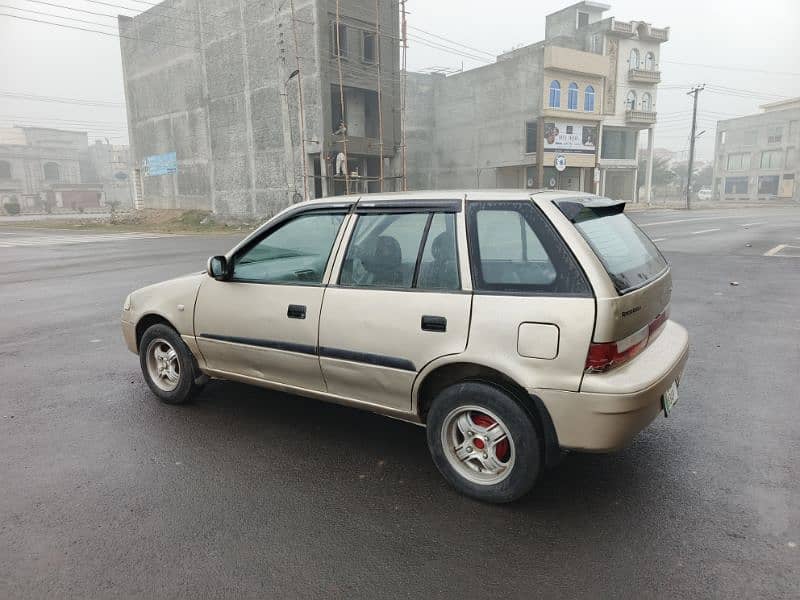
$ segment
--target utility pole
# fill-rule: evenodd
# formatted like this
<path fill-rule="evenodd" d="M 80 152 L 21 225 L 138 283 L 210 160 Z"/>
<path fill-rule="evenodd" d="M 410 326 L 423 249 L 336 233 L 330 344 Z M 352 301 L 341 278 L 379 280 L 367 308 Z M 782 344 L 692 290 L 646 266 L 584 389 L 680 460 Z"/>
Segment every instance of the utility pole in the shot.
<path fill-rule="evenodd" d="M 704 89 L 705 84 L 694 87 L 691 91 L 686 93 L 693 96 L 693 112 L 690 139 L 690 143 L 687 176 L 686 207 L 688 211 L 691 207 L 691 185 L 694 157 L 696 134 L 697 106 L 699 92 Z"/>

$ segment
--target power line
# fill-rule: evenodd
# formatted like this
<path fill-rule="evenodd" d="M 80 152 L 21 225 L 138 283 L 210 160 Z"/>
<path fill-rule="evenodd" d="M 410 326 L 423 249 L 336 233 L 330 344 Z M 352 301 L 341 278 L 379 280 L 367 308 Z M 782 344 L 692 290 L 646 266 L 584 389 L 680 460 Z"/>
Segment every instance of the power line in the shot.
<path fill-rule="evenodd" d="M 48 102 L 52 102 L 100 107 L 125 107 L 124 103 L 110 101 L 82 99 L 48 96 L 44 96 L 19 92 L 14 92 L 0 91 L 0 96 L 28 100 L 32 100 Z"/>
<path fill-rule="evenodd" d="M 494 60 L 496 55 L 493 53 L 460 43 L 456 41 L 414 26 L 408 26 L 408 28 L 449 43 L 456 46 L 459 46 L 468 50 L 482 54 L 485 54 L 489 56 Z"/>
<path fill-rule="evenodd" d="M 692 63 L 677 61 L 665 60 L 663 59 L 659 62 L 685 66 L 689 66 L 714 69 L 734 71 L 759 72 L 759 73 L 792 76 L 800 76 L 800 72 L 773 71 L 755 68 L 750 68 L 735 66 L 736 67 L 729 66 L 705 64 L 701 63 Z"/>

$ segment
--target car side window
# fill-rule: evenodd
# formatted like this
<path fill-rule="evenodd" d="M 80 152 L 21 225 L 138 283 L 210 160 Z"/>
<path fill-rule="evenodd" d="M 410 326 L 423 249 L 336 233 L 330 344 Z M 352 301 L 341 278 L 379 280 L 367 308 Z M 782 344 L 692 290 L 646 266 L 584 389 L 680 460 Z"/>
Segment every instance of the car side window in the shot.
<path fill-rule="evenodd" d="M 590 290 L 583 274 L 558 234 L 545 218 L 531 202 L 476 202 L 468 204 L 468 233 L 475 290 L 583 295 L 590 295 Z"/>
<path fill-rule="evenodd" d="M 432 218 L 420 264 L 416 288 L 432 290 L 456 290 L 460 288 L 460 282 L 457 254 L 455 214 L 449 213 L 437 213 Z"/>
<path fill-rule="evenodd" d="M 409 289 L 455 290 L 460 288 L 457 259 L 454 215 L 445 213 L 394 213 L 390 214 L 363 214 L 359 216 L 343 262 L 339 283 L 344 286 Z"/>
<path fill-rule="evenodd" d="M 316 213 L 300 216 L 281 225 L 244 252 L 234 257 L 232 280 L 237 281 L 263 283 L 296 284 L 320 284 L 338 231 L 344 219 L 345 214 L 322 214 Z"/>
<path fill-rule="evenodd" d="M 418 252 L 428 219 L 428 214 L 420 213 L 410 214 L 374 214 L 360 215 L 346 253 L 339 282 L 341 285 L 359 287 L 411 288 Z"/>

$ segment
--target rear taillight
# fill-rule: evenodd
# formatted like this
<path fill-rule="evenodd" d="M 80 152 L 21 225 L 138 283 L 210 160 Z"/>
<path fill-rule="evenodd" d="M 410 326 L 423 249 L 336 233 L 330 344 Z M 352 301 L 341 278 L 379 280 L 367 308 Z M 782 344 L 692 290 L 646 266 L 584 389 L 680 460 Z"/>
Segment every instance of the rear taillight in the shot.
<path fill-rule="evenodd" d="M 605 372 L 628 362 L 648 346 L 661 332 L 669 317 L 669 310 L 668 308 L 653 319 L 651 323 L 623 339 L 615 342 L 599 343 L 591 343 L 589 349 L 584 370 L 589 373 Z"/>

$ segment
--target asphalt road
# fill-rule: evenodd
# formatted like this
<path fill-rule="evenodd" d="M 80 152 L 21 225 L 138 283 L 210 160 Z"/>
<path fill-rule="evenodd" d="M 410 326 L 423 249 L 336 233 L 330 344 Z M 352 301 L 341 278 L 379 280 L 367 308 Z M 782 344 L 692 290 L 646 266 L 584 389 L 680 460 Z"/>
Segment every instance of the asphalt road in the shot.
<path fill-rule="evenodd" d="M 800 209 L 637 213 L 634 217 L 659 243 L 674 267 L 673 317 L 690 330 L 692 347 L 679 402 L 670 419 L 659 419 L 627 449 L 614 455 L 569 455 L 525 500 L 509 506 L 484 505 L 459 496 L 446 485 L 429 459 L 422 428 L 354 410 L 230 383 L 212 382 L 194 406 L 170 407 L 157 403 L 143 382 L 136 357 L 123 346 L 118 323 L 121 304 L 130 289 L 203 267 L 206 257 L 231 247 L 235 237 L 144 237 L 0 228 L 0 598 L 231 597 L 288 598 L 796 598 L 800 593 Z"/>

